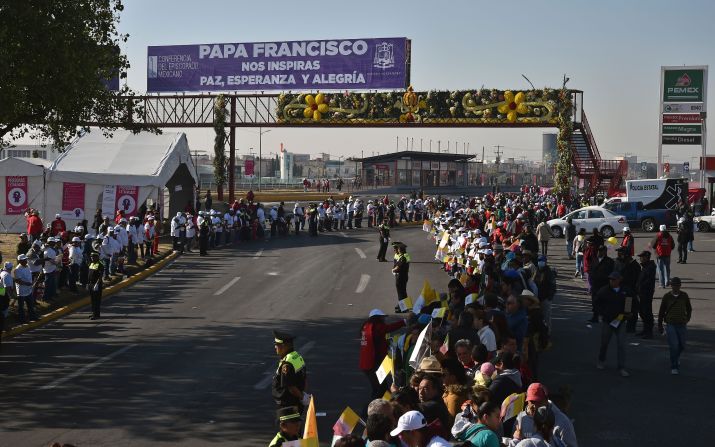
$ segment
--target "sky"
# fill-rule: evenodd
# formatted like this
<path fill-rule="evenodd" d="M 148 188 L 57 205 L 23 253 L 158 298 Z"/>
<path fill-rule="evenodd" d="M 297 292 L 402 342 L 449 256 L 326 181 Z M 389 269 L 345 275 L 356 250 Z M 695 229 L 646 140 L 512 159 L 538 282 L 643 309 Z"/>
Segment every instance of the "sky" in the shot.
<path fill-rule="evenodd" d="M 637 154 L 639 161 L 657 161 L 660 65 L 708 65 L 715 71 L 715 3 L 711 0 L 653 0 L 627 1 L 547 0 L 518 1 L 455 0 L 429 1 L 312 1 L 125 0 L 119 30 L 131 37 L 121 48 L 130 60 L 127 84 L 138 93 L 146 92 L 146 46 L 212 43 L 364 38 L 369 37 L 406 37 L 412 40 L 411 82 L 416 91 L 487 88 L 508 89 L 529 89 L 523 73 L 538 87 L 559 87 L 564 74 L 570 78 L 568 87 L 584 91 L 584 107 L 603 158 Z M 277 153 L 282 142 L 291 153 L 328 153 L 334 158 L 378 154 L 405 148 L 408 137 L 417 151 L 421 140 L 425 151 L 431 139 L 435 149 L 438 140 L 463 147 L 466 142 L 479 159 L 484 146 L 487 161 L 494 158 L 495 145 L 500 145 L 505 158 L 541 160 L 542 134 L 557 129 L 274 129 L 262 136 L 262 153 Z M 665 162 L 678 163 L 689 161 L 695 166 L 700 146 L 664 146 Z M 186 129 L 191 150 L 212 150 L 213 130 Z M 258 129 L 237 130 L 238 155 L 258 150 Z M 708 88 L 712 89 L 715 75 L 711 72 Z M 707 140 L 715 142 L 712 129 Z"/>

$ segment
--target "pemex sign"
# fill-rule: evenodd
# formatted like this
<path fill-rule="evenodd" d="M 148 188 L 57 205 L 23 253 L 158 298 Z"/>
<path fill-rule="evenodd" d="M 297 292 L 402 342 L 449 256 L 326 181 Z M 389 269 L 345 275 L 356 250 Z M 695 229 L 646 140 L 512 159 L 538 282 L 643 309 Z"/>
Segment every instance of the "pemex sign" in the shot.
<path fill-rule="evenodd" d="M 699 67 L 685 68 L 676 68 L 664 67 L 663 80 L 663 102 L 673 102 L 677 103 L 688 102 L 703 102 L 705 85 L 705 68 Z"/>

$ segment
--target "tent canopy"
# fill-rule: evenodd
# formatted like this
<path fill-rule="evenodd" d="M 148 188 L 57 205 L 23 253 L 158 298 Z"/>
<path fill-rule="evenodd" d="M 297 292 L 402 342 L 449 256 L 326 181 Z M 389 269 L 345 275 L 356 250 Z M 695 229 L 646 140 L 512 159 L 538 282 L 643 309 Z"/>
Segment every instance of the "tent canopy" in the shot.
<path fill-rule="evenodd" d="M 0 176 L 26 176 L 30 177 L 37 176 L 42 176 L 46 168 L 50 166 L 51 162 L 43 159 L 35 158 L 18 158 L 10 157 L 0 161 Z"/>
<path fill-rule="evenodd" d="M 49 179 L 54 182 L 72 182 L 103 185 L 128 185 L 164 187 L 178 169 L 181 164 L 185 164 L 192 178 L 196 181 L 195 171 L 185 133 L 168 132 L 158 135 L 145 132 L 136 134 L 126 130 L 114 130 L 111 137 L 105 137 L 101 131 L 95 130 L 76 140 L 52 165 L 49 171 Z"/>

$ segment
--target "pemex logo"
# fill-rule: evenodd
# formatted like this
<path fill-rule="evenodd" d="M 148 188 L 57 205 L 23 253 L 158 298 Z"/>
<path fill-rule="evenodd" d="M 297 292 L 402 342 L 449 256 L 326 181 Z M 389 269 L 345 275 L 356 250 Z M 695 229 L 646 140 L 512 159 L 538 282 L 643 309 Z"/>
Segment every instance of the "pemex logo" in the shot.
<path fill-rule="evenodd" d="M 691 79 L 687 73 L 683 73 L 677 80 L 675 84 L 675 87 L 689 87 L 691 84 Z"/>

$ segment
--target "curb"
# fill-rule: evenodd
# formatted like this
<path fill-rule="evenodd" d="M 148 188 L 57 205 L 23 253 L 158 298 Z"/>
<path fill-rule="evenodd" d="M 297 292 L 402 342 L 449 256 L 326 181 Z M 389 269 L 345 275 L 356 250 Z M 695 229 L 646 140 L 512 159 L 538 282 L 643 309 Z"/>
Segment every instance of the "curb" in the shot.
<path fill-rule="evenodd" d="M 78 300 L 42 316 L 42 318 L 36 321 L 16 326 L 7 331 L 2 334 L 2 341 L 43 326 L 62 317 L 90 304 L 90 297 L 86 296 Z M 116 284 L 103 289 L 102 299 L 117 293 L 139 281 L 144 279 L 152 275 L 160 270 L 170 262 L 178 257 L 178 253 L 173 252 L 166 256 L 150 267 Z"/>

